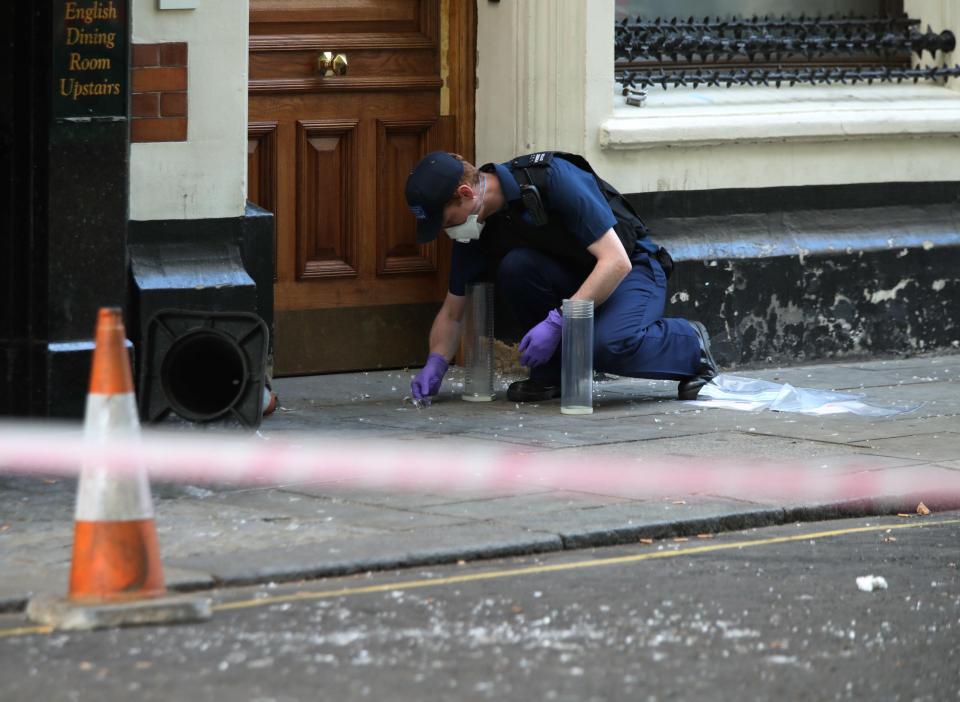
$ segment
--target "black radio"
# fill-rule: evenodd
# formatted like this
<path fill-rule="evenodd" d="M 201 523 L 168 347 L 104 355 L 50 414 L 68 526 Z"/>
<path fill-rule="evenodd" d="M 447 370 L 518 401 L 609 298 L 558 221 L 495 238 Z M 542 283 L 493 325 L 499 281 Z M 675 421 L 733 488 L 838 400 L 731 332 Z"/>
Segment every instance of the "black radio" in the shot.
<path fill-rule="evenodd" d="M 519 186 L 524 207 L 532 225 L 538 227 L 546 225 L 549 220 L 537 187 L 531 184 L 524 184 Z"/>

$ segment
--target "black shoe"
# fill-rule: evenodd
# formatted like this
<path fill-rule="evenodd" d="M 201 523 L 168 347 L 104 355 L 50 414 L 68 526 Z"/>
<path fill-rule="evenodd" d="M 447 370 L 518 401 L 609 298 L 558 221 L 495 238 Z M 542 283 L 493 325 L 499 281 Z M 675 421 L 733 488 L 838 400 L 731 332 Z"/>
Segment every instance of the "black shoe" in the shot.
<path fill-rule="evenodd" d="M 719 370 L 710 350 L 710 338 L 705 326 L 699 322 L 690 322 L 698 337 L 701 349 L 701 354 L 696 375 L 679 383 L 678 390 L 678 400 L 695 400 L 703 387 L 719 374 Z"/>
<path fill-rule="evenodd" d="M 545 401 L 557 398 L 561 396 L 561 389 L 559 385 L 545 385 L 531 379 L 521 380 L 510 384 L 507 390 L 507 397 L 510 401 L 519 402 L 534 402 Z"/>

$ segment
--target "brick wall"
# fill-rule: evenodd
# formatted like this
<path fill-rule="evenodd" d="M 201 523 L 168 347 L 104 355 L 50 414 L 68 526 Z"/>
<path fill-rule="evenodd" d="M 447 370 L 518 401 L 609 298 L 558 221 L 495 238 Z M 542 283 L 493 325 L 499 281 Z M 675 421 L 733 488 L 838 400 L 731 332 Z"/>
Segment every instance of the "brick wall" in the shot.
<path fill-rule="evenodd" d="M 134 44 L 132 51 L 131 142 L 166 142 L 187 140 L 188 109 L 187 88 L 187 43 Z"/>

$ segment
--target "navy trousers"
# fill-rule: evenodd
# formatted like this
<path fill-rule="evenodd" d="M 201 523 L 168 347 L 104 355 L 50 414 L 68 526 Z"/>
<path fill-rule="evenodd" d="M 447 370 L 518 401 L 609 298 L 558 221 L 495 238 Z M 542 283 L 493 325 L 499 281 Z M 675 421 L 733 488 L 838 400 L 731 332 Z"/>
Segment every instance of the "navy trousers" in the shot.
<path fill-rule="evenodd" d="M 641 252 L 633 255 L 633 268 L 611 295 L 595 312 L 594 331 L 594 366 L 596 370 L 629 377 L 682 380 L 695 375 L 700 359 L 699 341 L 691 325 L 684 318 L 662 318 L 666 297 L 666 278 L 658 261 Z M 533 249 L 519 248 L 511 251 L 503 258 L 497 270 L 497 284 L 521 325 L 528 330 L 544 319 L 550 310 L 561 306 L 562 300 L 573 295 L 583 282 L 585 276 L 558 260 Z M 560 346 L 548 364 L 531 369 L 531 379 L 544 384 L 559 385 L 561 373 Z"/>

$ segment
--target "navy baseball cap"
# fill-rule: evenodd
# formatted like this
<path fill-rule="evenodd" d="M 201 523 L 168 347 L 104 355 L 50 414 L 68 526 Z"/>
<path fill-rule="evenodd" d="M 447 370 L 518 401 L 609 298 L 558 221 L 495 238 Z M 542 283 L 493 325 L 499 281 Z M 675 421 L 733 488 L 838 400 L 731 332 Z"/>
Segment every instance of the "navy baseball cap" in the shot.
<path fill-rule="evenodd" d="M 435 239 L 443 227 L 443 208 L 453 196 L 459 184 L 463 171 L 463 163 L 445 151 L 435 151 L 424 156 L 411 171 L 406 183 L 405 194 L 408 205 L 417 219 L 417 243 L 422 244 L 429 243 Z"/>

